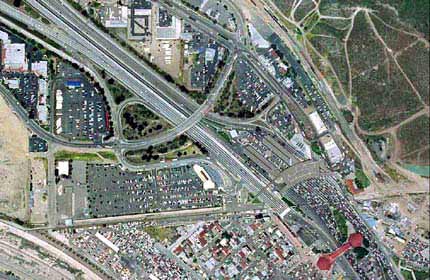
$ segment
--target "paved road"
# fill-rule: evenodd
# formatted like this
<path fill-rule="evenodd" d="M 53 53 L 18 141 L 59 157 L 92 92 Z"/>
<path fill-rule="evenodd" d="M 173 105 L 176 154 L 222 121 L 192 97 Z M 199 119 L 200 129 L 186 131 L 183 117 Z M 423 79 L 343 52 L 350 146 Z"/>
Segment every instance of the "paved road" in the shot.
<path fill-rule="evenodd" d="M 45 249 L 53 256 L 58 258 L 67 263 L 73 267 L 78 269 L 82 271 L 91 279 L 98 279 L 102 280 L 103 278 L 96 273 L 91 270 L 86 264 L 83 264 L 66 253 L 47 242 L 9 223 L 4 222 L 0 220 L 0 229 L 15 235 Z"/>
<path fill-rule="evenodd" d="M 89 148 L 100 147 L 94 143 L 71 141 L 64 139 L 58 136 L 54 135 L 40 127 L 36 121 L 29 119 L 27 111 L 22 107 L 9 90 L 2 85 L 0 85 L 0 94 L 2 94 L 6 101 L 12 108 L 15 113 L 25 124 L 33 133 L 38 135 L 45 140 L 50 141 L 66 146 L 75 147 Z M 109 146 L 109 144 L 106 145 Z"/>
<path fill-rule="evenodd" d="M 234 64 L 237 58 L 237 54 L 232 57 L 230 57 L 226 63 L 226 67 L 217 81 L 215 87 L 211 91 L 204 103 L 196 110 L 183 122 L 173 128 L 154 137 L 143 140 L 133 141 L 126 140 L 122 136 L 119 144 L 119 147 L 128 150 L 144 149 L 150 146 L 155 146 L 171 140 L 184 133 L 190 128 L 200 121 L 212 108 L 215 104 L 219 96 L 221 95 L 224 84 L 232 72 Z M 127 104 L 121 104 L 120 110 L 118 111 L 117 118 L 117 125 L 121 125 L 121 119 L 122 111 Z M 142 103 L 140 99 L 133 99 L 136 101 Z M 120 132 L 121 137 L 123 132 Z"/>
<path fill-rule="evenodd" d="M 138 71 L 143 67 L 115 42 L 108 38 L 89 23 L 71 12 L 68 7 L 56 1 L 41 1 L 29 0 L 28 2 L 43 15 L 65 30 L 69 36 L 85 46 L 81 51 L 92 61 L 112 75 L 125 82 L 131 91 L 144 100 L 150 108 L 175 124 L 178 125 L 187 119 L 191 114 L 181 107 L 177 102 L 155 88 L 142 77 L 142 71 Z M 290 208 L 266 186 L 269 182 L 261 176 L 255 174 L 245 165 L 240 161 L 238 156 L 211 131 L 199 122 L 196 126 L 190 128 L 187 133 L 191 138 L 205 146 L 213 153 L 215 159 L 223 165 L 231 172 L 238 176 L 245 182 L 245 186 L 253 193 L 259 193 L 259 198 L 277 213 L 283 213 Z M 5 8 L 17 12 L 9 6 Z M 166 87 L 156 82 L 159 87 Z"/>

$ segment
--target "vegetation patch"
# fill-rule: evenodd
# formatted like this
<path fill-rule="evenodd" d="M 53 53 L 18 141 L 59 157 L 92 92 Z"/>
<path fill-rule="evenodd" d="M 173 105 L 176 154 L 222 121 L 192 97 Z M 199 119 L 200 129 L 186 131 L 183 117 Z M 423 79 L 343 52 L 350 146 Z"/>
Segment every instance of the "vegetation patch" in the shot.
<path fill-rule="evenodd" d="M 358 167 L 355 172 L 355 183 L 358 188 L 362 189 L 366 188 L 370 185 L 370 181 L 366 174 L 364 173 L 362 169 L 358 169 Z"/>
<path fill-rule="evenodd" d="M 319 143 L 315 141 L 311 143 L 311 148 L 314 153 L 318 155 L 322 155 L 323 153 L 323 152 L 319 144 L 317 144 Z"/>
<path fill-rule="evenodd" d="M 348 231 L 347 222 L 346 218 L 343 213 L 336 209 L 334 210 L 333 211 L 333 215 L 338 231 L 340 234 L 340 240 L 338 240 L 342 243 L 346 242 L 346 241 L 348 237 Z"/>
<path fill-rule="evenodd" d="M 118 105 L 127 99 L 133 97 L 133 94 L 127 89 L 118 82 L 116 81 L 112 78 L 107 78 L 105 71 L 103 70 L 101 73 L 102 78 L 106 79 L 106 84 L 108 89 L 112 96 L 115 103 L 116 104 Z"/>
<path fill-rule="evenodd" d="M 373 131 L 390 127 L 397 124 L 406 119 L 421 109 L 421 104 L 402 74 L 396 66 L 394 62 L 389 61 L 358 76 L 353 80 L 354 94 L 356 98 L 356 103 L 360 110 L 359 124 L 361 128 L 369 131 Z"/>
<path fill-rule="evenodd" d="M 424 115 L 400 127 L 398 134 L 398 137 L 401 142 L 401 159 L 406 163 L 410 163 L 420 165 L 429 165 L 429 145 L 430 137 L 428 132 L 430 131 L 429 116 Z"/>
<path fill-rule="evenodd" d="M 171 229 L 173 228 L 165 227 L 147 226 L 148 227 L 144 227 L 143 230 L 156 240 L 161 242 L 167 239 L 168 240 L 170 240 L 174 235 L 174 231 Z"/>
<path fill-rule="evenodd" d="M 356 247 L 358 248 L 354 248 L 353 251 L 355 253 L 357 261 L 358 260 L 360 260 L 364 258 L 369 252 L 366 248 L 362 247 Z"/>
<path fill-rule="evenodd" d="M 127 106 L 126 106 L 122 112 L 121 119 L 122 124 L 121 124 L 123 136 L 128 140 L 136 140 L 151 136 L 154 136 L 167 129 L 171 127 L 167 122 L 163 120 L 153 113 L 142 104 L 132 104 Z"/>
<path fill-rule="evenodd" d="M 429 48 L 425 46 L 423 42 L 420 42 L 402 52 L 398 58 L 398 60 L 404 72 L 405 72 L 425 103 L 429 106 L 429 81 L 430 83 L 429 74 L 429 54 Z"/>
<path fill-rule="evenodd" d="M 117 158 L 113 152 L 103 151 L 104 152 L 90 153 L 84 153 L 65 151 L 59 151 L 54 154 L 55 159 L 59 161 L 67 160 L 88 161 L 95 161 L 100 162 L 106 160 L 117 161 Z"/>
<path fill-rule="evenodd" d="M 142 150 L 130 151 L 126 152 L 125 156 L 131 163 L 138 164 L 146 163 L 163 160 L 171 160 L 206 154 L 209 152 L 201 144 L 194 142 L 184 135 L 181 135 L 173 140 L 156 146 L 150 146 L 146 149 Z"/>

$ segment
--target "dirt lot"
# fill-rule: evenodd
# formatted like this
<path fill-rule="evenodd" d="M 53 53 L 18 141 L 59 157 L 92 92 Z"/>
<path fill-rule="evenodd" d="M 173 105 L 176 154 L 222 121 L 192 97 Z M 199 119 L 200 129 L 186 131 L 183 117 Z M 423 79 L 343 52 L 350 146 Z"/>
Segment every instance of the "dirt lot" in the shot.
<path fill-rule="evenodd" d="M 47 198 L 47 160 L 40 158 L 31 158 L 31 166 L 32 182 L 34 198 L 34 204 L 31 210 L 30 222 L 34 224 L 42 224 L 47 222 L 48 201 Z"/>
<path fill-rule="evenodd" d="M 28 132 L 25 127 L 13 113 L 7 105 L 3 98 L 0 95 L 0 186 L 0 212 L 10 216 L 24 220 L 28 220 L 28 192 L 30 168 L 28 149 Z"/>

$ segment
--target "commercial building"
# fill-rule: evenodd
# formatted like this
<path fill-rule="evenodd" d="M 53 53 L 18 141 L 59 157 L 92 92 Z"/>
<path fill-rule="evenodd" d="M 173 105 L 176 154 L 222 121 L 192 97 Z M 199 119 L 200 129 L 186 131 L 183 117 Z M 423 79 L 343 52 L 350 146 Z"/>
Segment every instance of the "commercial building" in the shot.
<path fill-rule="evenodd" d="M 14 78 L 10 79 L 4 79 L 5 83 L 9 89 L 19 89 L 20 87 L 20 79 L 18 78 Z"/>
<path fill-rule="evenodd" d="M 320 138 L 320 142 L 324 149 L 331 164 L 335 164 L 340 162 L 344 159 L 344 155 L 342 151 L 339 148 L 333 139 L 330 135 L 327 135 Z"/>
<path fill-rule="evenodd" d="M 72 89 L 79 88 L 83 86 L 83 83 L 81 81 L 77 80 L 67 80 L 66 82 L 66 86 L 68 89 Z"/>
<path fill-rule="evenodd" d="M 69 161 L 58 161 L 57 164 L 58 176 L 69 176 Z"/>
<path fill-rule="evenodd" d="M 320 135 L 328 131 L 328 130 L 321 118 L 317 111 L 312 112 L 314 113 L 309 114 L 309 117 L 314 128 L 318 135 Z"/>
<path fill-rule="evenodd" d="M 62 116 L 63 98 L 63 94 L 61 90 L 57 90 L 56 92 L 55 99 L 55 111 L 56 119 L 55 130 L 56 134 L 61 134 L 62 132 Z"/>
<path fill-rule="evenodd" d="M 128 9 L 127 6 L 115 5 L 113 6 L 105 6 L 102 12 L 103 16 L 103 22 L 105 27 L 110 28 L 127 28 L 128 13 Z"/>
<path fill-rule="evenodd" d="M 46 61 L 40 61 L 32 63 L 31 64 L 31 71 L 37 75 L 43 77 L 43 78 L 47 78 L 48 74 L 48 62 Z"/>
<path fill-rule="evenodd" d="M 46 124 L 48 121 L 48 114 L 47 101 L 46 103 L 48 93 L 48 89 L 47 80 L 43 79 L 40 78 L 38 82 L 38 93 L 37 112 L 39 121 L 43 124 Z"/>
<path fill-rule="evenodd" d="M 180 39 L 182 31 L 182 23 L 180 19 L 176 17 L 171 15 L 164 9 L 160 7 L 158 13 L 156 25 L 156 40 L 173 40 Z"/>
<path fill-rule="evenodd" d="M 200 166 L 196 164 L 193 167 L 194 170 L 200 179 L 203 183 L 203 186 L 204 190 L 210 190 L 215 188 L 215 184 L 210 177 L 206 171 Z"/>
<path fill-rule="evenodd" d="M 1 59 L 3 67 L 3 70 L 8 71 L 23 72 L 28 70 L 28 65 L 25 53 L 25 44 L 17 43 L 9 43 L 3 44 L 2 51 L 2 55 Z"/>
<path fill-rule="evenodd" d="M 130 16 L 128 19 L 128 39 L 133 40 L 140 40 L 147 39 L 151 35 L 152 29 L 152 2 L 145 0 L 133 0 L 130 6 Z"/>
<path fill-rule="evenodd" d="M 2 44 L 6 44 L 10 43 L 10 42 L 9 38 L 8 33 L 5 32 L 0 30 L 0 40 Z"/>

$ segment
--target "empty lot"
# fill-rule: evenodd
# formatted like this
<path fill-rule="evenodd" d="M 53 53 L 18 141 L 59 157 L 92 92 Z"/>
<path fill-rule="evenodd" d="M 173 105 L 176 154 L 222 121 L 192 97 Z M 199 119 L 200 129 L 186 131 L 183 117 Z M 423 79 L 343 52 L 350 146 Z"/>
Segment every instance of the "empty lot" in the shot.
<path fill-rule="evenodd" d="M 0 95 L 0 185 L 0 212 L 10 216 L 22 219 L 27 219 L 27 193 L 29 182 L 29 172 L 30 164 L 28 154 L 28 134 L 27 130 L 7 105 L 3 98 Z"/>

